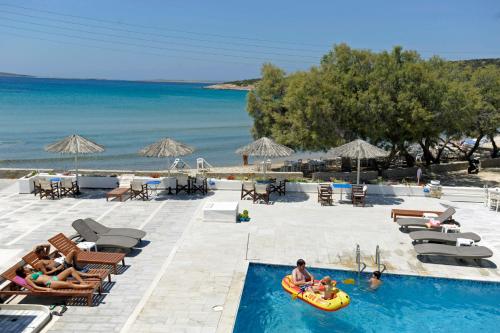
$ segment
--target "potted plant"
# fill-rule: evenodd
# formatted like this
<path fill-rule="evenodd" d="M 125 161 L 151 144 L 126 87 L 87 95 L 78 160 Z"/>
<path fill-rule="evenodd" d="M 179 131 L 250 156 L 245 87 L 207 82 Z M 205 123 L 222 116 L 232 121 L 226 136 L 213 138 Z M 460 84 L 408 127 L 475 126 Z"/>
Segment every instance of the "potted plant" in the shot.
<path fill-rule="evenodd" d="M 243 212 L 238 215 L 239 221 L 242 222 L 246 222 L 250 221 L 250 219 L 249 215 L 248 210 L 243 210 Z"/>

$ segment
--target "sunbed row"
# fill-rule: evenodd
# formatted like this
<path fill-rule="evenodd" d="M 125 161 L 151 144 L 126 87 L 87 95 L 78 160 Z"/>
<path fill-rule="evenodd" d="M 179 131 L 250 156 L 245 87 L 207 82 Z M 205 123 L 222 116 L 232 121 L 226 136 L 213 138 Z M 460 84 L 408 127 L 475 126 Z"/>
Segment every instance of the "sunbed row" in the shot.
<path fill-rule="evenodd" d="M 84 298 L 90 307 L 93 303 L 93 297 L 96 292 L 100 294 L 103 290 L 102 285 L 106 277 L 111 283 L 111 273 L 117 274 L 119 264 L 125 265 L 125 253 L 86 251 L 79 248 L 77 244 L 63 234 L 59 233 L 47 241 L 57 250 L 49 255 L 51 259 L 59 258 L 64 260 L 61 264 L 69 257 L 73 258 L 76 267 L 82 267 L 90 265 L 81 276 L 91 276 L 84 279 L 85 284 L 78 289 L 74 288 L 51 288 L 49 284 L 43 291 L 34 288 L 26 281 L 25 277 L 19 275 L 19 268 L 27 265 L 38 270 L 42 261 L 40 255 L 31 250 L 22 258 L 23 262 L 16 264 L 0 275 L 11 282 L 0 291 L 0 296 L 32 295 L 50 297 L 71 297 Z M 119 250 L 126 250 L 123 243 L 128 238 L 128 244 L 137 244 L 146 234 L 142 230 L 126 228 L 109 228 L 91 219 L 77 220 L 72 224 L 79 226 L 79 231 L 89 235 L 98 235 L 97 245 L 100 250 L 103 243 L 106 247 L 114 247 L 113 242 L 117 241 Z"/>
<path fill-rule="evenodd" d="M 461 225 L 452 218 L 456 211 L 452 206 L 443 211 L 438 213 L 434 212 L 407 210 L 398 210 L 398 213 L 406 217 L 395 217 L 395 222 L 399 225 L 402 230 L 407 231 L 411 228 L 424 229 L 410 232 L 409 235 L 414 244 L 414 248 L 418 255 L 427 256 L 438 256 L 453 257 L 459 259 L 468 259 L 477 260 L 492 257 L 493 253 L 488 247 L 476 245 L 481 239 L 480 235 L 470 232 L 454 232 L 448 233 L 443 231 L 457 229 Z M 412 215 L 428 217 L 407 217 Z"/>

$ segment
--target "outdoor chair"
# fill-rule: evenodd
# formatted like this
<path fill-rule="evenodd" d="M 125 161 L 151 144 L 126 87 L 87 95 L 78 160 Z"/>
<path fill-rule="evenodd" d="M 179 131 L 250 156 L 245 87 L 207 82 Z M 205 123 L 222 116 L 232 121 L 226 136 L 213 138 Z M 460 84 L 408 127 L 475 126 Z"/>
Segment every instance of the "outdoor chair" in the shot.
<path fill-rule="evenodd" d="M 142 199 L 143 200 L 149 200 L 149 197 L 148 186 L 141 181 L 137 181 L 135 180 L 131 182 L 130 187 L 131 199 L 138 198 Z"/>
<path fill-rule="evenodd" d="M 34 187 L 34 192 L 33 190 L 34 196 L 35 196 L 40 193 L 40 180 L 37 178 L 36 177 L 33 181 Z"/>
<path fill-rule="evenodd" d="M 361 204 L 364 208 L 365 204 L 365 199 L 367 191 L 367 186 L 365 185 L 352 185 L 352 191 L 351 195 L 353 206 L 354 206 Z"/>
<path fill-rule="evenodd" d="M 176 194 L 178 194 L 183 191 L 188 194 L 192 193 L 191 192 L 191 182 L 189 176 L 185 175 L 179 175 L 177 176 L 176 177 Z"/>
<path fill-rule="evenodd" d="M 326 183 L 327 184 L 319 184 L 317 189 L 318 193 L 318 202 L 322 205 L 332 205 L 333 203 L 333 193 L 330 184 Z"/>
<path fill-rule="evenodd" d="M 266 184 L 254 184 L 254 192 L 253 201 L 254 203 L 260 200 L 264 201 L 267 204 L 269 204 L 270 197 L 270 193 L 269 186 Z"/>
<path fill-rule="evenodd" d="M 199 192 L 204 195 L 208 193 L 208 182 L 206 177 L 201 176 L 197 175 L 196 177 L 192 179 L 191 186 L 191 191 L 194 195 L 198 192 Z"/>
<path fill-rule="evenodd" d="M 64 178 L 61 181 L 60 196 L 65 196 L 70 195 L 75 196 L 78 194 L 79 190 L 78 184 L 76 180 L 74 182 L 72 179 Z"/>
<path fill-rule="evenodd" d="M 56 197 L 60 198 L 59 186 L 58 183 L 45 180 L 40 180 L 38 190 L 41 199 L 45 197 L 47 198 L 51 198 L 53 201 Z"/>
<path fill-rule="evenodd" d="M 17 277 L 16 270 L 18 267 L 22 267 L 23 266 L 19 262 L 0 275 L 11 282 L 0 291 L 0 296 L 16 296 L 20 295 L 27 296 L 50 297 L 63 297 L 68 298 L 72 297 L 77 298 L 85 298 L 88 306 L 93 306 L 93 296 L 96 291 L 100 293 L 99 287 L 101 282 L 97 281 L 86 281 L 93 286 L 87 289 L 74 289 L 70 288 L 66 289 L 51 289 L 47 291 L 37 291 L 33 289 L 29 285 L 25 283 L 24 279 Z"/>
<path fill-rule="evenodd" d="M 72 226 L 83 239 L 88 242 L 94 242 L 97 248 L 97 249 L 106 248 L 118 249 L 124 252 L 129 252 L 132 248 L 138 244 L 139 239 L 126 236 L 110 235 L 101 235 L 97 233 L 88 226 L 86 221 L 81 219 L 77 220 L 73 221 Z"/>
<path fill-rule="evenodd" d="M 286 194 L 286 184 L 287 180 L 286 179 L 282 179 L 278 180 L 274 179 L 276 180 L 274 182 L 270 184 L 270 191 L 271 193 L 275 192 L 277 193 L 281 196 Z"/>
<path fill-rule="evenodd" d="M 78 264 L 90 264 L 107 265 L 113 267 L 113 273 L 117 275 L 117 266 L 120 261 L 124 267 L 125 263 L 125 254 L 123 253 L 102 252 L 86 251 L 81 250 L 77 245 L 63 234 L 61 232 L 55 236 L 49 239 L 48 242 L 52 245 L 61 253 L 66 256 L 73 250 L 77 251 L 75 259 Z"/>
<path fill-rule="evenodd" d="M 254 182 L 252 181 L 243 181 L 242 184 L 241 192 L 241 196 L 240 199 L 242 200 L 247 197 L 250 197 L 253 201 L 254 197 Z"/>

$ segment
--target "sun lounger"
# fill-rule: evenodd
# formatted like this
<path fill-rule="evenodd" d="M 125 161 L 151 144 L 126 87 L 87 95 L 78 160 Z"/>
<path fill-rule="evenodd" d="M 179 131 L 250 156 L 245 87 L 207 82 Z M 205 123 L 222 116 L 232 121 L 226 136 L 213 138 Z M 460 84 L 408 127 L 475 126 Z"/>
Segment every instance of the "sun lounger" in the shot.
<path fill-rule="evenodd" d="M 87 226 L 91 229 L 96 233 L 101 236 L 122 236 L 134 238 L 140 240 L 144 238 L 147 234 L 143 230 L 131 228 L 111 228 L 104 225 L 90 218 L 86 218 L 82 220 L 87 224 Z"/>
<path fill-rule="evenodd" d="M 422 244 L 416 244 L 414 247 L 415 251 L 420 255 L 431 255 L 453 257 L 463 259 L 480 259 L 492 257 L 493 253 L 489 248 L 482 246 L 460 246 L 439 244 L 427 243 Z"/>
<path fill-rule="evenodd" d="M 94 268 L 87 271 L 88 274 L 95 274 L 99 275 L 99 281 L 101 281 L 101 288 L 102 286 L 102 281 L 107 277 L 109 282 L 111 282 L 111 277 L 110 270 L 108 269 L 98 269 Z M 30 251 L 29 253 L 22 257 L 25 263 L 29 264 L 30 266 L 35 267 L 36 263 L 39 261 L 38 257 L 34 251 Z M 95 278 L 87 278 L 90 280 L 95 280 Z"/>
<path fill-rule="evenodd" d="M 93 302 L 92 301 L 94 293 L 99 290 L 100 283 L 97 281 L 93 282 L 89 280 L 87 283 L 91 284 L 93 288 L 85 289 L 53 289 L 49 291 L 36 291 L 32 289 L 27 285 L 20 284 L 18 279 L 16 279 L 16 269 L 22 265 L 16 264 L 0 275 L 4 278 L 12 282 L 10 284 L 0 291 L 0 296 L 15 296 L 22 295 L 29 296 L 62 297 L 69 298 L 67 297 L 85 298 L 88 306 L 92 306 Z M 16 288 L 12 288 L 11 286 L 16 286 Z M 13 290 L 20 288 L 22 290 Z"/>
<path fill-rule="evenodd" d="M 135 238 L 123 236 L 111 235 L 100 235 L 93 231 L 83 219 L 77 219 L 72 224 L 73 227 L 84 240 L 90 242 L 94 242 L 98 248 L 108 248 L 119 249 L 128 252 L 132 248 L 138 244 L 139 240 Z"/>
<path fill-rule="evenodd" d="M 460 238 L 467 239 L 471 240 L 475 242 L 479 242 L 481 240 L 480 236 L 472 232 L 460 233 L 459 232 L 447 233 L 438 232 L 430 230 L 425 230 L 421 231 L 415 231 L 408 234 L 414 241 L 418 242 L 422 242 L 426 241 L 434 243 L 456 244 L 457 239 Z"/>
<path fill-rule="evenodd" d="M 399 216 L 414 217 L 424 217 L 424 214 L 429 213 L 438 215 L 443 213 L 442 211 L 422 210 L 399 209 L 392 209 L 391 212 L 391 217 L 395 223 Z"/>
<path fill-rule="evenodd" d="M 122 265 L 126 265 L 124 260 L 125 254 L 123 253 L 97 252 L 90 252 L 84 251 L 78 248 L 74 242 L 73 242 L 63 234 L 61 232 L 55 236 L 49 239 L 49 243 L 53 245 L 56 249 L 64 255 L 68 255 L 71 250 L 76 250 L 77 252 L 76 259 L 77 263 L 84 264 L 100 264 L 105 265 L 112 266 L 114 274 L 118 273 L 117 272 L 117 264 L 122 262 Z"/>
<path fill-rule="evenodd" d="M 425 218 L 399 218 L 395 220 L 400 226 L 404 228 L 413 227 L 427 227 L 426 223 L 429 223 L 429 219 Z M 440 214 L 434 219 L 442 223 L 453 223 L 451 219 L 453 215 L 456 211 L 453 207 L 450 207 Z"/>

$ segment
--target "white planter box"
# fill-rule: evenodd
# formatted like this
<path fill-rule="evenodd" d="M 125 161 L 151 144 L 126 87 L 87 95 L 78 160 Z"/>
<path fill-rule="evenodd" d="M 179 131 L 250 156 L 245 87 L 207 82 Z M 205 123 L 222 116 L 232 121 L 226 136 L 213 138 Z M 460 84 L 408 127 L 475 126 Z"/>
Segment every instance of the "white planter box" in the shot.
<path fill-rule="evenodd" d="M 238 180 L 230 180 L 218 179 L 210 178 L 207 180 L 208 186 L 208 188 L 212 190 L 228 190 L 239 191 L 241 190 L 242 182 Z"/>
<path fill-rule="evenodd" d="M 34 181 L 37 177 L 37 174 L 33 176 L 28 178 L 23 177 L 18 179 L 17 184 L 18 182 L 18 190 L 20 194 L 26 194 L 33 193 L 34 189 Z"/>
<path fill-rule="evenodd" d="M 313 193 L 317 193 L 318 183 L 303 183 L 291 182 L 287 182 L 286 185 L 286 191 L 289 192 L 294 192 Z"/>
<path fill-rule="evenodd" d="M 102 177 L 96 176 L 80 176 L 79 179 L 79 184 L 80 188 L 85 188 L 106 189 L 110 189 L 118 187 L 119 183 L 118 182 L 118 178 L 116 177 L 110 177 L 106 176 Z"/>
<path fill-rule="evenodd" d="M 232 202 L 210 202 L 206 203 L 203 209 L 204 218 L 204 222 L 215 222 L 234 223 L 237 221 L 238 207 L 238 201 Z"/>

